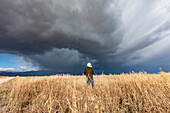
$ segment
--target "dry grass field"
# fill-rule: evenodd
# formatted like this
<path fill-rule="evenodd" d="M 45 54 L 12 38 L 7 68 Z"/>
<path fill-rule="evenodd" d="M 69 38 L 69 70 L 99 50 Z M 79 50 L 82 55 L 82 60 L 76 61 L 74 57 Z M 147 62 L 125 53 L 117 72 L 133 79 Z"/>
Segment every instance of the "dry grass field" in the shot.
<path fill-rule="evenodd" d="M 95 85 L 93 89 L 87 85 L 85 76 L 62 76 L 38 77 L 17 77 L 14 79 L 4 83 L 0 85 L 0 112 L 19 113 L 25 112 L 34 113 L 40 113 L 44 112 L 55 113 L 91 113 L 128 113 L 134 113 L 139 112 L 146 113 L 170 113 L 170 76 L 166 76 L 162 74 L 130 73 L 132 74 L 108 75 L 94 76 L 94 85 Z"/>

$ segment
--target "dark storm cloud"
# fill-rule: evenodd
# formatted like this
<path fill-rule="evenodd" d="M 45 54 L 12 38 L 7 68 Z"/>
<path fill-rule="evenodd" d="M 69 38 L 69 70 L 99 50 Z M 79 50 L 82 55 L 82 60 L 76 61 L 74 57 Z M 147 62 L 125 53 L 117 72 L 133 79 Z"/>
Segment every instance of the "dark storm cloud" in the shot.
<path fill-rule="evenodd" d="M 111 67 L 121 68 L 123 65 L 141 63 L 136 61 L 143 61 L 155 56 L 145 57 L 149 54 L 144 55 L 139 54 L 139 51 L 145 51 L 145 53 L 150 53 L 146 51 L 151 51 L 156 48 L 151 48 L 152 45 L 156 44 L 169 36 L 169 22 L 170 16 L 168 16 L 169 12 L 169 4 L 166 0 L 158 1 L 137 1 L 131 0 L 127 1 L 123 0 L 119 1 L 107 0 L 102 1 L 98 0 L 89 1 L 83 0 L 29 0 L 0 0 L 0 52 L 5 53 L 18 54 L 30 58 L 35 65 L 38 64 L 43 68 L 60 71 L 78 72 L 89 61 L 96 65 L 97 70 L 104 67 L 111 70 Z M 131 63 L 132 61 L 136 63 Z"/>

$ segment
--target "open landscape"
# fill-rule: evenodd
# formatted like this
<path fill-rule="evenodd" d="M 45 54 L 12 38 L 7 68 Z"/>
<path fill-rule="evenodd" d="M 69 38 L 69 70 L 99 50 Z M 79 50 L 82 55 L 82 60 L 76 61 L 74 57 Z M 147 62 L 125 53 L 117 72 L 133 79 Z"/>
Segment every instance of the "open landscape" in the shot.
<path fill-rule="evenodd" d="M 18 113 L 25 112 L 33 112 L 65 113 L 71 113 L 75 112 L 80 113 L 89 113 L 93 112 L 96 113 L 117 112 L 121 113 L 128 112 L 134 113 L 135 112 L 151 112 L 170 113 L 170 77 L 166 73 L 154 74 L 149 74 L 140 72 L 142 73 L 135 73 L 115 75 L 98 75 L 94 76 L 94 87 L 92 90 L 91 86 L 88 86 L 85 76 L 72 76 L 67 74 L 62 76 L 58 75 L 47 76 L 35 77 L 17 77 L 1 84 L 0 85 L 0 112 Z"/>
<path fill-rule="evenodd" d="M 0 113 L 170 113 L 170 54 L 169 50 L 170 46 L 170 0 L 1 0 L 0 9 Z"/>

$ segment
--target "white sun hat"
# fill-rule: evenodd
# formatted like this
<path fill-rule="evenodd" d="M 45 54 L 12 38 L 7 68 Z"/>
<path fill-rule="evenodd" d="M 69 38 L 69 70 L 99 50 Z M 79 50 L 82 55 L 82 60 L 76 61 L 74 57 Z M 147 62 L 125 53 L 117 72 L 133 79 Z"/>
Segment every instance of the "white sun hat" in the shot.
<path fill-rule="evenodd" d="M 87 63 L 87 67 L 92 67 L 91 63 Z"/>

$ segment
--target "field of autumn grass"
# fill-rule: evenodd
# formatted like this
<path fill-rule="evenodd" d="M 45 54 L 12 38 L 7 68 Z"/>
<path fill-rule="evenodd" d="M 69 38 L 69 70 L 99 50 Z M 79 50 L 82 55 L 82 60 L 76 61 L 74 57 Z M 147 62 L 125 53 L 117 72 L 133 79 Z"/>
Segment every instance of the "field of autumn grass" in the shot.
<path fill-rule="evenodd" d="M 131 74 L 109 75 L 98 75 L 94 76 L 94 85 L 95 85 L 93 89 L 87 85 L 85 76 L 71 76 L 67 75 L 63 76 L 53 75 L 54 76 L 32 77 L 17 77 L 7 82 L 0 84 L 0 112 L 19 113 L 25 112 L 34 113 L 40 113 L 44 112 L 55 113 L 101 113 L 125 113 L 129 112 L 130 113 L 139 112 L 148 113 L 152 112 L 159 113 L 170 113 L 170 76 L 166 76 L 166 73 L 157 74 L 137 73 L 129 73 Z"/>

